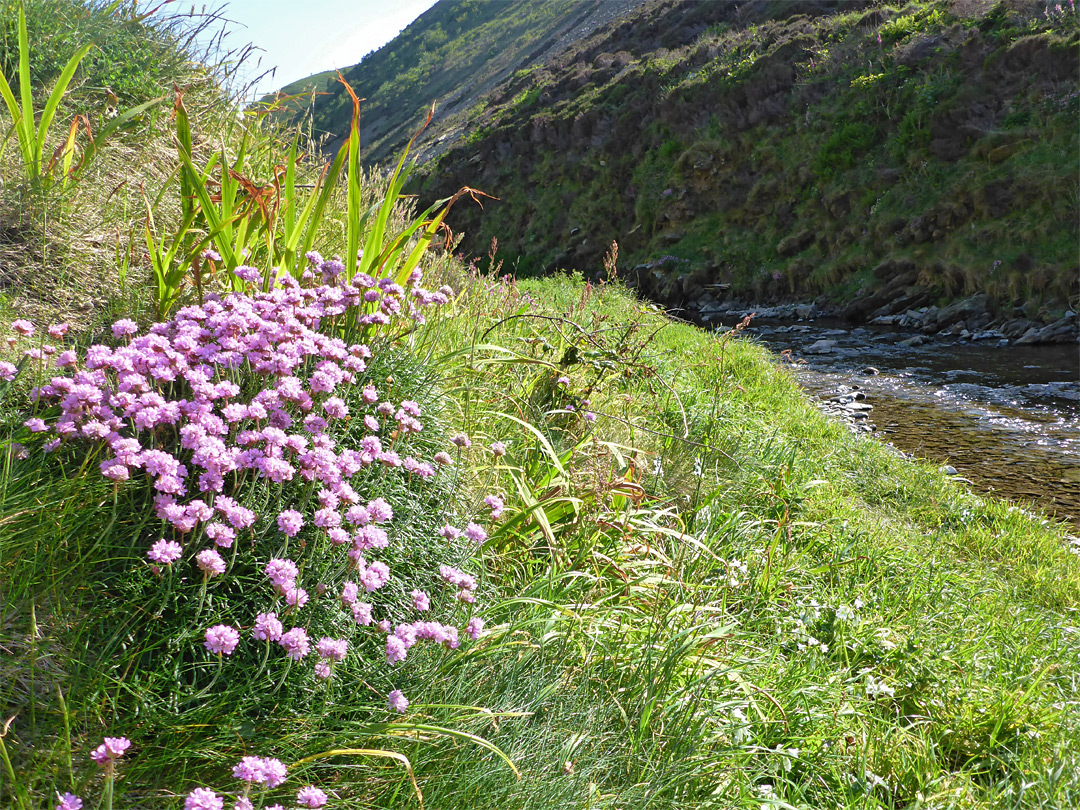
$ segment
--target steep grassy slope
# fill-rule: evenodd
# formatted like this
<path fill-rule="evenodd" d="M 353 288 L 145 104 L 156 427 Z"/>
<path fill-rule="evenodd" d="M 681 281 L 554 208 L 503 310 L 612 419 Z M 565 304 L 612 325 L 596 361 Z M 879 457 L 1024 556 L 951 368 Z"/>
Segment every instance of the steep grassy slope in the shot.
<path fill-rule="evenodd" d="M 501 198 L 499 203 L 455 211 L 454 226 L 466 232 L 465 250 L 481 253 L 498 237 L 501 257 L 521 275 L 574 266 L 591 276 L 614 239 L 621 245 L 620 268 L 639 264 L 638 277 L 656 297 L 680 302 L 700 296 L 708 283 L 729 283 L 735 293 L 758 298 L 810 298 L 826 292 L 836 301 L 855 301 L 854 317 L 881 301 L 870 294 L 882 288 L 909 307 L 983 291 L 1002 309 L 1024 302 L 1029 314 L 1065 309 L 1077 294 L 1078 27 L 1076 13 L 1035 2 L 761 3 L 666 3 L 652 4 L 531 71 L 520 72 L 487 96 L 481 120 L 431 168 L 424 195 L 439 196 L 465 181 Z"/>
<path fill-rule="evenodd" d="M 365 102 L 361 132 L 366 161 L 372 163 L 394 157 L 422 122 L 432 102 L 438 101 L 435 122 L 453 113 L 474 115 L 477 97 L 507 79 L 517 69 L 537 63 L 562 47 L 593 31 L 599 25 L 641 4 L 644 0 L 524 0 L 512 3 L 475 0 L 443 0 L 419 17 L 389 44 L 364 58 L 362 62 L 341 72 Z M 315 131 L 329 133 L 328 148 L 335 149 L 349 126 L 352 105 L 346 92 L 336 81 L 336 72 L 327 72 L 290 84 L 281 91 L 288 95 L 319 91 L 309 109 L 298 98 L 296 107 L 311 115 Z"/>

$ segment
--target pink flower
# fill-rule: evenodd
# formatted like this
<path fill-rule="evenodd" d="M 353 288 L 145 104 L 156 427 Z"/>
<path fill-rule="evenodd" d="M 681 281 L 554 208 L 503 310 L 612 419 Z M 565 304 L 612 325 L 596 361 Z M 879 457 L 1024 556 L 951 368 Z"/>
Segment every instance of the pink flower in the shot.
<path fill-rule="evenodd" d="M 297 586 L 293 582 L 285 586 L 283 590 L 286 602 L 289 606 L 299 609 L 303 608 L 309 600 L 309 595 L 304 589 Z"/>
<path fill-rule="evenodd" d="M 343 586 L 341 596 L 341 601 L 344 606 L 350 606 L 356 602 L 358 594 L 358 587 L 357 583 L 350 581 L 346 581 Z"/>
<path fill-rule="evenodd" d="M 112 332 L 114 337 L 118 339 L 122 337 L 134 334 L 138 332 L 138 325 L 134 321 L 127 319 L 121 319 L 112 324 Z"/>
<path fill-rule="evenodd" d="M 297 802 L 301 807 L 310 808 L 321 808 L 327 803 L 328 799 L 327 795 L 321 790 L 313 786 L 307 786 L 299 790 L 297 796 Z"/>
<path fill-rule="evenodd" d="M 251 783 L 261 783 L 263 780 L 263 761 L 260 757 L 245 756 L 233 769 L 233 776 L 244 781 Z"/>
<path fill-rule="evenodd" d="M 409 702 L 400 690 L 394 690 L 389 693 L 388 700 L 389 708 L 400 713 L 404 713 L 409 706 Z"/>
<path fill-rule="evenodd" d="M 371 520 L 377 523 L 382 523 L 390 521 L 393 516 L 393 511 L 391 506 L 381 497 L 373 500 L 368 503 L 366 508 Z"/>
<path fill-rule="evenodd" d="M 302 628 L 296 627 L 283 634 L 280 639 L 279 642 L 286 651 L 289 657 L 296 661 L 300 660 L 307 655 L 310 649 L 310 642 L 306 631 Z"/>
<path fill-rule="evenodd" d="M 301 514 L 295 510 L 284 510 L 278 515 L 277 522 L 280 529 L 289 537 L 293 537 L 298 533 L 304 522 Z"/>
<path fill-rule="evenodd" d="M 163 565 L 170 565 L 181 557 L 183 552 L 181 544 L 175 541 L 169 541 L 162 538 L 153 544 L 147 555 L 152 562 Z"/>
<path fill-rule="evenodd" d="M 331 418 L 343 418 L 347 416 L 350 411 L 344 401 L 340 398 L 335 396 L 327 399 L 323 405 L 324 412 Z"/>
<path fill-rule="evenodd" d="M 400 638 L 395 635 L 388 635 L 386 645 L 386 655 L 388 663 L 397 663 L 405 660 L 407 653 L 407 648 Z"/>
<path fill-rule="evenodd" d="M 283 625 L 278 619 L 275 612 L 257 614 L 252 634 L 255 639 L 263 641 L 276 641 L 280 640 L 283 630 Z"/>
<path fill-rule="evenodd" d="M 370 604 L 357 601 L 350 605 L 354 620 L 358 625 L 367 626 L 371 625 L 373 620 L 372 613 L 372 605 Z"/>
<path fill-rule="evenodd" d="M 484 503 L 491 508 L 491 517 L 493 520 L 499 518 L 502 514 L 506 506 L 500 497 L 492 495 L 484 497 Z"/>
<path fill-rule="evenodd" d="M 264 569 L 266 574 L 278 590 L 283 590 L 288 586 L 293 584 L 298 576 L 299 570 L 295 563 L 288 559 L 272 558 Z"/>
<path fill-rule="evenodd" d="M 428 595 L 422 590 L 414 590 L 411 592 L 414 608 L 418 611 L 426 611 L 430 609 L 430 600 Z"/>
<path fill-rule="evenodd" d="M 453 460 L 451 456 L 443 450 L 434 455 L 433 460 L 436 463 L 442 465 L 449 465 L 453 464 Z"/>
<path fill-rule="evenodd" d="M 483 543 L 487 538 L 487 535 L 484 529 L 475 523 L 470 522 L 465 529 L 464 533 L 466 537 L 479 545 Z"/>
<path fill-rule="evenodd" d="M 209 652 L 219 655 L 232 655 L 239 641 L 239 634 L 237 630 L 227 625 L 221 624 L 206 630 L 204 645 Z"/>
<path fill-rule="evenodd" d="M 218 552 L 211 549 L 207 549 L 200 552 L 196 555 L 196 561 L 199 567 L 209 579 L 225 572 L 226 568 L 225 562 Z"/>
<path fill-rule="evenodd" d="M 218 546 L 224 548 L 231 548 L 236 536 L 234 529 L 223 524 L 215 523 L 211 523 L 205 527 L 206 535 Z"/>
<path fill-rule="evenodd" d="M 56 806 L 56 810 L 80 810 L 83 806 L 82 800 L 77 796 L 73 794 L 65 792 L 60 798 L 60 803 Z"/>
<path fill-rule="evenodd" d="M 451 443 L 460 448 L 464 449 L 468 449 L 472 443 L 469 437 L 463 433 L 458 433 L 450 438 Z"/>
<path fill-rule="evenodd" d="M 286 780 L 287 769 L 284 763 L 277 759 L 268 757 L 263 759 L 263 775 L 265 783 L 269 788 L 277 787 Z M 270 810 L 270 808 L 265 809 Z"/>
<path fill-rule="evenodd" d="M 484 628 L 484 621 L 478 617 L 472 617 L 467 624 L 466 632 L 472 640 L 477 640 L 481 635 Z"/>
<path fill-rule="evenodd" d="M 223 810 L 224 804 L 222 798 L 218 797 L 214 791 L 206 788 L 196 788 L 185 798 L 184 810 Z"/>
<path fill-rule="evenodd" d="M 497 441 L 490 444 L 490 449 L 494 456 L 498 458 L 506 455 L 507 449 L 504 443 Z"/>
<path fill-rule="evenodd" d="M 324 637 L 317 643 L 317 649 L 319 656 L 334 662 L 339 662 L 343 660 L 347 652 L 348 642 L 344 639 L 336 639 Z"/>
<path fill-rule="evenodd" d="M 69 324 L 65 323 L 60 323 L 49 326 L 47 332 L 51 338 L 58 340 L 65 336 L 69 329 Z"/>
<path fill-rule="evenodd" d="M 33 323 L 24 319 L 19 319 L 12 321 L 11 328 L 18 334 L 25 337 L 33 336 L 35 329 Z"/>
<path fill-rule="evenodd" d="M 123 737 L 116 738 L 106 737 L 101 745 L 100 745 L 92 751 L 90 756 L 98 765 L 106 766 L 118 759 L 127 751 L 131 744 L 127 738 Z"/>

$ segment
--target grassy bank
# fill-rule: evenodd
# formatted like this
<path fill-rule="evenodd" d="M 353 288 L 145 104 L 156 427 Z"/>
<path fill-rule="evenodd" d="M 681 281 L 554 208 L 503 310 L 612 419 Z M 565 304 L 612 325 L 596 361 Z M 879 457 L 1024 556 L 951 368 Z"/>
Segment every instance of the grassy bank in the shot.
<path fill-rule="evenodd" d="M 214 260 L 206 240 L 216 208 L 196 175 L 179 111 L 160 136 L 163 191 L 149 208 L 162 234 L 176 233 L 172 280 L 155 275 L 149 259 L 94 292 L 106 303 L 62 333 L 68 309 L 37 294 L 31 311 L 8 297 L 0 385 L 0 684 L 0 805 L 25 809 L 64 806 L 131 808 L 321 806 L 336 808 L 1069 807 L 1080 803 L 1077 613 L 1080 563 L 1062 526 L 970 491 L 932 466 L 913 463 L 819 415 L 775 359 L 737 332 L 718 336 L 675 323 L 620 288 L 566 277 L 521 281 L 484 275 L 443 251 L 413 252 L 436 213 L 419 217 L 388 190 L 394 179 L 361 175 L 347 153 L 322 210 L 301 229 L 326 256 L 363 244 L 372 286 L 355 266 L 286 248 L 285 213 L 251 243 L 246 266 L 235 231 Z M 323 184 L 282 142 L 247 126 L 222 133 L 222 162 L 264 179 L 278 156 Z M 72 197 L 27 183 L 3 189 L 3 200 L 36 199 L 51 221 L 110 186 L 96 175 L 72 178 Z M 288 769 L 280 784 L 243 757 L 274 758 Z M 199 221 L 184 226 L 183 182 L 198 198 Z"/>

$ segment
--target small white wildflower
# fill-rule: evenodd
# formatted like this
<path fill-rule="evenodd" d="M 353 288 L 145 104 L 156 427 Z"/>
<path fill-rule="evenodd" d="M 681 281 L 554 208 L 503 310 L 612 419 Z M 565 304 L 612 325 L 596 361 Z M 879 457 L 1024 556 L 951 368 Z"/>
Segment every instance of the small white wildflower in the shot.
<path fill-rule="evenodd" d="M 889 686 L 882 681 L 876 681 L 872 676 L 868 676 L 865 690 L 867 696 L 872 698 L 885 697 L 893 698 L 895 695 L 895 689 Z"/>
<path fill-rule="evenodd" d="M 885 650 L 893 650 L 898 646 L 897 642 L 892 639 L 892 631 L 888 628 L 878 628 L 876 632 L 878 642 Z"/>
<path fill-rule="evenodd" d="M 841 621 L 850 622 L 855 619 L 855 612 L 850 605 L 840 605 L 836 611 L 836 618 Z"/>

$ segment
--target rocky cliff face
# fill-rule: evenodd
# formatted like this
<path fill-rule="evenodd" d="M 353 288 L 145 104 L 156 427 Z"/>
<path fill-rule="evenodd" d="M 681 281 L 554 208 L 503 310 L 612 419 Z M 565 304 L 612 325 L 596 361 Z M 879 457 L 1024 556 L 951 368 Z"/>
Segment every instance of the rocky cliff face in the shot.
<path fill-rule="evenodd" d="M 613 240 L 619 242 L 619 271 L 662 300 L 680 305 L 735 295 L 758 300 L 818 300 L 860 320 L 982 295 L 992 319 L 1026 320 L 1038 327 L 1060 320 L 1078 297 L 1077 185 L 1080 29 L 1073 9 L 1036 2 L 922 1 L 899 7 L 867 2 L 751 2 L 652 2 L 491 89 L 472 119 L 446 118 L 440 158 L 429 164 L 422 194 L 433 198 L 467 183 L 500 198 L 483 209 L 455 207 L 453 226 L 467 234 L 464 249 L 483 255 L 495 237 L 505 266 L 526 274 L 566 268 L 596 275 Z"/>

